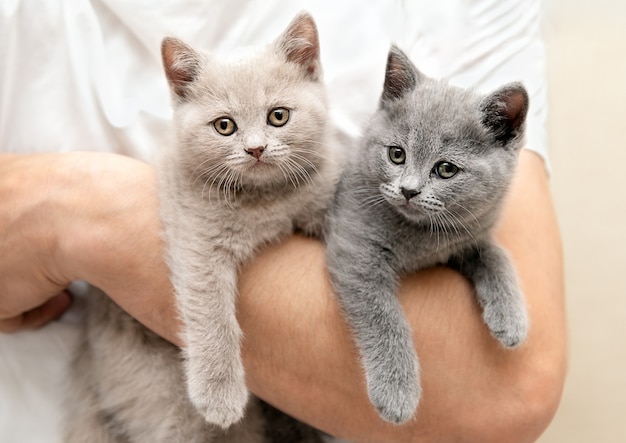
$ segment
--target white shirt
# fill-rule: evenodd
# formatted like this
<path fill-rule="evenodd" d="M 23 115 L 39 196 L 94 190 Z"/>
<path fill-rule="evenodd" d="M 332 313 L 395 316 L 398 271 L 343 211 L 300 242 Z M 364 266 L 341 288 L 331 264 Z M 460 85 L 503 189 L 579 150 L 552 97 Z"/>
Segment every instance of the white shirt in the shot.
<path fill-rule="evenodd" d="M 486 93 L 509 81 L 522 81 L 530 93 L 530 107 L 527 126 L 527 146 L 547 159 L 545 126 L 547 110 L 544 48 L 540 34 L 540 0 L 483 0 L 349 1 L 323 0 L 307 1 L 183 0 L 163 2 L 148 0 L 1 0 L 0 5 L 0 150 L 6 152 L 29 152 L 86 150 L 113 151 L 150 161 L 156 148 L 167 141 L 171 112 L 169 92 L 161 66 L 160 43 L 165 34 L 178 36 L 193 46 L 223 52 L 243 46 L 265 44 L 274 40 L 301 9 L 311 12 L 318 26 L 325 82 L 329 90 L 332 118 L 344 131 L 355 136 L 376 107 L 381 94 L 387 53 L 392 41 L 404 50 L 423 73 L 435 77 L 443 77 L 460 86 L 474 86 Z M 71 315 L 40 330 L 0 336 L 0 442 L 55 443 L 59 441 L 61 403 L 69 360 L 77 338 L 76 324 Z"/>

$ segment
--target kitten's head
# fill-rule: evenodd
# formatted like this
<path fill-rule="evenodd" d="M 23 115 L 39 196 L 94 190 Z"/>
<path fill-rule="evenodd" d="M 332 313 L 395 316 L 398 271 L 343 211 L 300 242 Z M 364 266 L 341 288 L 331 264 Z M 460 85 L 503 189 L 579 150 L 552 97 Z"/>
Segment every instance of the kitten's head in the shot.
<path fill-rule="evenodd" d="M 178 157 L 185 171 L 202 185 L 213 185 L 225 189 L 241 187 L 261 187 L 283 185 L 297 185 L 306 180 L 322 163 L 327 113 L 325 93 L 321 80 L 321 72 L 318 35 L 314 21 L 308 14 L 299 14 L 272 45 L 255 51 L 252 55 L 241 58 L 223 57 L 198 52 L 179 40 L 167 37 L 162 44 L 162 55 L 165 71 L 173 97 L 174 113 L 178 136 Z"/>
<path fill-rule="evenodd" d="M 388 57 L 384 87 L 379 108 L 366 131 L 366 146 L 362 165 L 367 176 L 377 184 L 384 199 L 412 222 L 424 222 L 449 230 L 477 222 L 483 217 L 495 213 L 514 172 L 518 153 L 521 144 L 529 97 L 520 83 L 509 84 L 486 96 L 480 96 L 472 91 L 450 86 L 445 81 L 429 79 L 418 71 L 404 53 L 393 46 Z"/>

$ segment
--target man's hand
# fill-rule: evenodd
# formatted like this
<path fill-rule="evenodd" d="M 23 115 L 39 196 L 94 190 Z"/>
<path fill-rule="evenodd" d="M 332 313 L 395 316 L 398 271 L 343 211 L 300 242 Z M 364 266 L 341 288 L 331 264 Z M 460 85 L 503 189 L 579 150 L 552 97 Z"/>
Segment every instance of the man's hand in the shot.
<path fill-rule="evenodd" d="M 76 152 L 63 154 L 0 155 L 0 332 L 13 332 L 20 329 L 40 326 L 60 315 L 69 306 L 70 298 L 64 290 L 73 280 L 85 280 L 103 290 L 123 308 L 156 332 L 173 341 L 177 340 L 178 322 L 168 272 L 163 256 L 155 169 L 146 163 L 115 154 Z"/>
<path fill-rule="evenodd" d="M 64 183 L 55 183 L 56 155 L 18 155 L 2 154 L 0 158 L 0 332 L 14 332 L 21 329 L 38 327 L 59 316 L 67 309 L 71 301 L 69 294 L 63 290 L 69 282 L 60 271 L 56 263 L 58 245 L 54 223 L 58 221 L 55 205 L 62 196 Z"/>

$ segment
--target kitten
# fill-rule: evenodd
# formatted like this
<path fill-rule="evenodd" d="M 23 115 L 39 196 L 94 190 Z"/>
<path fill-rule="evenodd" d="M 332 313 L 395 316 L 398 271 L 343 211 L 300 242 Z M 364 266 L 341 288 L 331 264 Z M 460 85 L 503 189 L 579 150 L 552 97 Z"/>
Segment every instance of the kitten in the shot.
<path fill-rule="evenodd" d="M 252 257 L 258 248 L 287 236 L 296 229 L 311 235 L 321 235 L 325 211 L 332 197 L 339 175 L 338 149 L 330 126 L 319 55 L 319 42 L 315 23 L 308 14 L 299 14 L 273 44 L 246 58 L 225 60 L 214 55 L 199 53 L 178 39 L 164 38 L 162 49 L 164 68 L 172 93 L 177 143 L 165 149 L 158 165 L 161 209 L 170 271 L 183 326 L 184 353 L 140 325 L 95 288 L 90 295 L 86 336 L 74 367 L 76 379 L 67 442 L 267 442 L 291 435 L 289 442 L 321 442 L 319 433 L 248 397 L 240 353 L 241 332 L 235 316 L 237 273 L 241 264 Z"/>
<path fill-rule="evenodd" d="M 310 15 L 299 15 L 274 45 L 252 58 L 223 61 L 211 55 L 200 54 L 176 39 L 166 39 L 163 44 L 164 67 L 172 91 L 178 142 L 176 148 L 165 151 L 161 164 L 161 214 L 165 230 L 171 278 L 184 326 L 183 335 L 186 378 L 190 399 L 209 422 L 226 428 L 241 419 L 248 398 L 240 352 L 241 333 L 235 314 L 238 269 L 262 246 L 285 237 L 296 229 L 312 235 L 321 233 L 326 208 L 333 194 L 340 171 L 332 141 L 319 56 L 319 44 L 316 27 Z"/>
<path fill-rule="evenodd" d="M 486 96 L 448 85 L 443 81 L 428 78 L 418 71 L 404 53 L 395 46 L 389 52 L 383 91 L 379 107 L 366 128 L 361 147 L 344 169 L 333 204 L 328 214 L 325 234 L 329 272 L 343 310 L 352 329 L 362 358 L 370 400 L 385 420 L 396 423 L 406 422 L 414 415 L 421 395 L 418 360 L 413 347 L 410 328 L 396 297 L 399 276 L 438 264 L 446 264 L 458 270 L 473 282 L 485 324 L 504 347 L 516 347 L 526 338 L 528 324 L 526 310 L 513 267 L 505 251 L 493 241 L 491 233 L 508 186 L 514 173 L 523 136 L 528 97 L 521 83 L 509 84 Z"/>

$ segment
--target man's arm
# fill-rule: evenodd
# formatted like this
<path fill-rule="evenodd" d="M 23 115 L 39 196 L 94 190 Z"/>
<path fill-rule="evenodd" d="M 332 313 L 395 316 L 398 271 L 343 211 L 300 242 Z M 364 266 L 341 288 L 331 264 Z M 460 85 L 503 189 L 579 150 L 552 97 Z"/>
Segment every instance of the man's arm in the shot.
<path fill-rule="evenodd" d="M 241 272 L 239 316 L 244 332 L 244 357 L 250 389 L 261 398 L 325 431 L 356 442 L 453 441 L 499 442 L 534 441 L 550 421 L 560 398 L 566 363 L 566 342 L 561 248 L 543 163 L 535 154 L 523 151 L 519 171 L 498 231 L 498 238 L 514 259 L 530 310 L 531 328 L 528 341 L 516 351 L 502 349 L 484 327 L 470 285 L 459 275 L 446 268 L 433 269 L 405 278 L 399 296 L 414 330 L 414 338 L 422 366 L 423 399 L 415 421 L 399 427 L 382 422 L 367 400 L 363 377 L 353 343 L 331 291 L 326 274 L 322 243 L 296 236 L 265 251 Z M 72 154 L 0 156 L 0 247 L 0 325 L 16 326 L 11 320 L 49 300 L 71 281 L 82 278 L 100 287 L 139 321 L 171 341 L 179 344 L 177 314 L 162 253 L 155 169 L 135 160 L 110 154 L 80 153 Z"/>

